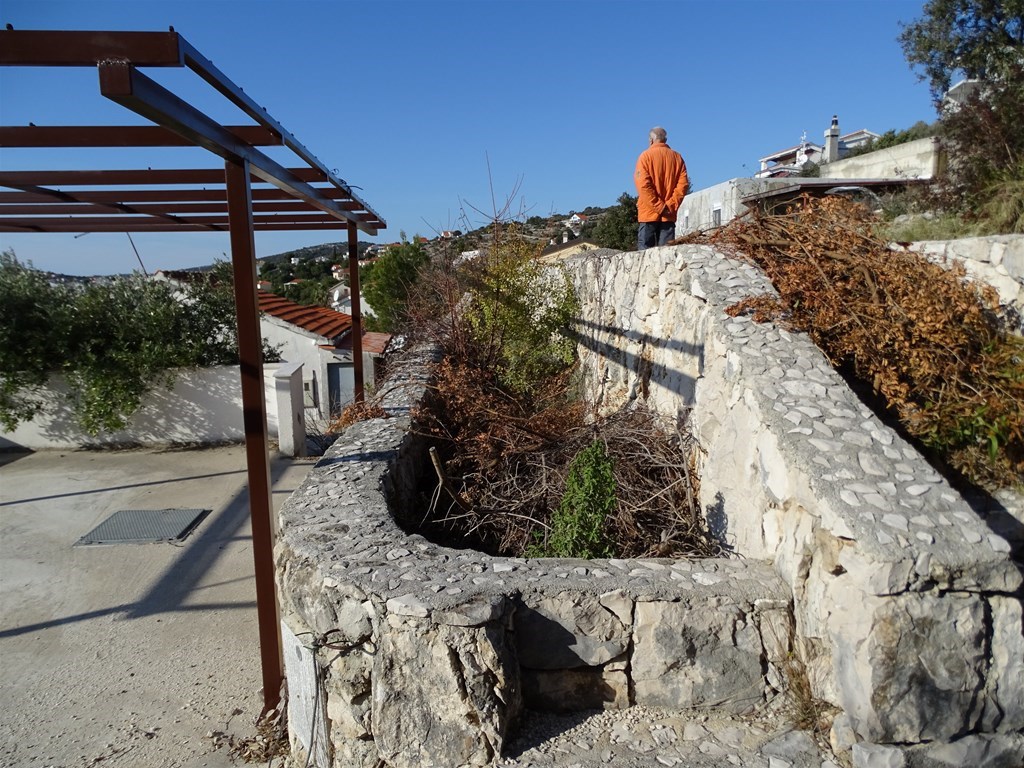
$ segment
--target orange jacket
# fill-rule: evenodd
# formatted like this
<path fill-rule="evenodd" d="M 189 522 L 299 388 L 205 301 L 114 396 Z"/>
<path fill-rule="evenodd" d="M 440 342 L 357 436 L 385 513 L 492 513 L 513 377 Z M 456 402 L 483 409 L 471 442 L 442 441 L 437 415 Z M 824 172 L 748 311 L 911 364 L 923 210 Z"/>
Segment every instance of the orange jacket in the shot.
<path fill-rule="evenodd" d="M 635 181 L 638 194 L 638 222 L 662 222 L 675 221 L 679 207 L 687 190 L 688 178 L 685 163 L 680 155 L 663 142 L 655 142 L 638 157 L 635 173 Z M 667 207 L 667 213 L 663 213 Z"/>

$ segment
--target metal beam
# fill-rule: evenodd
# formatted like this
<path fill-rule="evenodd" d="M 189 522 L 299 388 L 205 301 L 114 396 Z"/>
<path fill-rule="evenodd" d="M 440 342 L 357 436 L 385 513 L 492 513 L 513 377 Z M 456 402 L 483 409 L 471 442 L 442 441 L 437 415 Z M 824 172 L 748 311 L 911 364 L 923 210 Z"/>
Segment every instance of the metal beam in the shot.
<path fill-rule="evenodd" d="M 73 202 L 47 204 L 38 202 L 32 203 L 8 204 L 0 201 L 0 216 L 61 216 L 74 215 L 93 216 L 125 211 L 126 205 L 77 201 Z M 211 200 L 213 201 L 150 203 L 133 203 L 129 206 L 134 213 L 147 215 L 186 214 L 227 214 L 226 200 Z M 254 212 L 271 213 L 279 213 L 284 215 L 303 214 L 312 214 L 301 201 L 285 200 L 252 203 Z"/>
<path fill-rule="evenodd" d="M 107 204 L 114 203 L 135 204 L 216 201 L 223 203 L 226 199 L 226 191 L 222 189 L 174 189 L 152 190 L 127 189 L 70 191 L 54 190 L 43 187 L 34 187 L 37 191 L 0 192 L 0 204 L 22 204 L 43 203 L 57 199 L 73 202 Z M 266 201 L 289 202 L 305 205 L 276 188 L 252 189 L 253 200 Z M 321 193 L 326 196 L 341 200 L 338 204 L 352 211 L 363 210 L 358 203 L 347 200 L 344 190 L 332 188 L 320 188 Z M 17 187 L 28 187 L 25 183 Z"/>
<path fill-rule="evenodd" d="M 130 215 L 126 211 L 120 216 L 94 216 L 86 215 L 55 217 L 13 216 L 5 216 L 0 221 L 11 226 L 59 224 L 66 224 L 81 231 L 87 231 L 92 225 L 115 227 L 121 225 L 128 226 L 154 224 L 206 226 L 227 226 L 229 222 L 229 211 L 214 215 L 152 216 Z M 263 214 L 254 217 L 254 222 L 260 224 L 330 224 L 336 227 L 345 228 L 349 225 L 344 221 L 307 211 L 295 214 L 286 212 Z"/>
<path fill-rule="evenodd" d="M 252 216 L 248 162 L 226 163 L 225 172 L 231 221 L 230 234 L 237 320 L 250 509 L 265 714 L 279 704 L 281 686 L 284 676 L 273 558 L 274 530 L 267 419 L 264 391 L 263 370 Z"/>
<path fill-rule="evenodd" d="M 39 148 L 62 147 L 76 148 L 125 147 L 163 147 L 194 146 L 194 144 L 178 134 L 158 125 L 142 126 L 0 126 L 0 148 Z M 226 130 L 242 141 L 253 146 L 281 146 L 282 137 L 264 126 L 224 126 Z"/>
<path fill-rule="evenodd" d="M 206 184 L 224 186 L 223 173 L 214 169 L 134 169 L 130 170 L 58 170 L 0 171 L 0 186 L 16 188 L 26 184 L 43 186 L 50 185 L 66 185 L 77 186 Z M 324 181 L 323 176 L 318 170 L 308 168 L 286 169 L 289 174 L 305 182 Z M 264 183 L 263 178 L 253 177 L 251 183 Z"/>
<path fill-rule="evenodd" d="M 50 223 L 43 219 L 33 222 L 6 222 L 0 218 L 0 232 L 14 233 L 19 232 L 78 233 L 92 232 L 97 233 L 145 232 L 222 232 L 227 230 L 227 225 L 178 224 L 157 220 L 128 224 L 121 222 L 115 224 L 89 225 L 82 222 L 72 222 Z M 334 220 L 317 223 L 295 222 L 254 222 L 255 231 L 344 231 L 350 228 L 343 222 Z"/>
<path fill-rule="evenodd" d="M 177 32 L 124 32 L 13 30 L 0 30 L 0 66 L 95 66 L 103 61 L 116 59 L 130 61 L 137 66 L 181 67 L 185 65 L 179 43 L 181 39 Z"/>
<path fill-rule="evenodd" d="M 230 162 L 237 163 L 245 160 L 253 174 L 303 200 L 326 213 L 350 220 L 362 229 L 369 231 L 363 222 L 355 220 L 351 213 L 338 208 L 331 199 L 320 195 L 317 190 L 299 179 L 263 153 L 241 142 L 204 114 L 130 66 L 120 62 L 105 62 L 99 66 L 101 92 L 113 101 L 175 131 Z"/>
<path fill-rule="evenodd" d="M 352 193 L 347 183 L 337 177 L 303 145 L 248 95 L 221 72 L 212 62 L 203 56 L 182 37 L 179 42 L 185 64 L 209 84 L 257 122 L 281 135 L 283 144 L 312 167 L 317 168 L 323 172 L 331 183 Z M 386 227 L 384 220 L 364 201 L 352 192 L 353 199 L 359 202 L 380 222 L 382 228 Z"/>

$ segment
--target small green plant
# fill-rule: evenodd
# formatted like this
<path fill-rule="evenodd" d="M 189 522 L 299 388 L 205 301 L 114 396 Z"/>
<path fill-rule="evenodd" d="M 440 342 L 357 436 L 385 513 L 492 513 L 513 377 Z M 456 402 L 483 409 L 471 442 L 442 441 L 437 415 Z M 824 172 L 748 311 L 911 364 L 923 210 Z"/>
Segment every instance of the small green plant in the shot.
<path fill-rule="evenodd" d="M 528 548 L 528 557 L 569 557 L 589 559 L 614 556 L 614 548 L 605 536 L 605 522 L 616 508 L 616 485 L 613 462 L 608 456 L 602 441 L 596 440 L 576 455 L 570 464 L 565 491 L 558 509 L 554 514 L 545 540 Z"/>

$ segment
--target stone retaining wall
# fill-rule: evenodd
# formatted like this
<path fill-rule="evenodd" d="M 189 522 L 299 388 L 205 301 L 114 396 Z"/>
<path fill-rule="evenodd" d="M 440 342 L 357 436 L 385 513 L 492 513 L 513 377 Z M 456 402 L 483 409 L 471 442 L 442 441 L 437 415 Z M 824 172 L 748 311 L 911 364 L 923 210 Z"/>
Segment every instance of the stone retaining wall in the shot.
<path fill-rule="evenodd" d="M 778 690 L 791 641 L 790 592 L 770 564 L 734 559 L 698 560 L 584 560 L 500 558 L 441 546 L 400 530 L 387 507 L 403 510 L 408 521 L 422 513 L 417 470 L 427 468 L 420 439 L 409 433 L 409 409 L 422 397 L 428 360 L 421 356 L 404 360 L 389 377 L 383 405 L 390 418 L 361 422 L 348 429 L 283 507 L 276 554 L 294 747 L 302 754 L 310 747 L 308 734 L 320 734 L 312 755 L 322 766 L 433 766 L 486 765 L 498 755 L 523 707 L 560 710 L 627 707 L 636 703 L 669 708 L 712 707 L 738 713 L 753 711 Z M 320 690 L 310 679 L 314 655 L 324 681 Z"/>
<path fill-rule="evenodd" d="M 678 246 L 637 253 L 596 252 L 566 262 L 584 304 L 581 347 L 592 401 L 609 411 L 638 398 L 662 414 L 688 420 L 704 450 L 700 497 L 709 520 L 741 556 L 771 561 L 793 594 L 797 641 L 817 695 L 843 709 L 835 739 L 908 744 L 952 740 L 970 732 L 1009 732 L 1024 729 L 1024 640 L 1022 630 L 1020 563 L 1010 559 L 1011 541 L 1020 546 L 1022 524 L 997 506 L 984 520 L 899 435 L 879 421 L 856 397 L 808 338 L 742 317 L 730 318 L 723 310 L 743 297 L 773 291 L 765 276 L 749 265 L 728 259 L 708 247 Z"/>
<path fill-rule="evenodd" d="M 740 557 L 709 561 L 508 559 L 448 548 L 402 532 L 388 508 L 411 528 L 426 505 L 417 494 L 419 473 L 429 472 L 420 440 L 409 432 L 409 411 L 425 393 L 427 359 L 410 357 L 391 374 L 382 400 L 389 417 L 360 423 L 348 429 L 282 508 L 277 564 L 294 746 L 303 753 L 314 739 L 313 764 L 343 766 L 485 765 L 499 753 L 523 707 L 705 706 L 746 712 L 780 689 L 781 663 L 794 648 L 806 664 L 816 694 L 843 709 L 831 736 L 839 750 L 853 746 L 857 765 L 879 765 L 871 755 L 894 759 L 891 745 L 952 742 L 968 734 L 985 734 L 976 750 L 1024 728 L 1024 655 L 1019 570 L 1008 554 L 1021 525 L 1007 514 L 981 519 L 913 449 L 863 407 L 807 339 L 723 313 L 728 304 L 771 287 L 757 271 L 704 247 L 682 246 L 635 253 L 592 251 L 566 262 L 584 303 L 580 342 L 592 399 L 608 410 L 638 399 L 670 418 L 688 418 L 703 448 L 701 500 L 711 524 Z"/>

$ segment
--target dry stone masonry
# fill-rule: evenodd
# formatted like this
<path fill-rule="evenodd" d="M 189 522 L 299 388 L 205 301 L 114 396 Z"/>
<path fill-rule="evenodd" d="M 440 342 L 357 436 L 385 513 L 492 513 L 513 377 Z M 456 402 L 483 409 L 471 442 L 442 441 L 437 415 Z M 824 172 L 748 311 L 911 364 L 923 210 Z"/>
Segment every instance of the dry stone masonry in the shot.
<path fill-rule="evenodd" d="M 411 411 L 424 395 L 432 357 L 427 353 L 405 360 L 388 378 L 382 403 L 390 417 L 358 423 L 344 433 L 281 510 L 277 559 L 293 746 L 321 766 L 480 766 L 500 763 L 521 722 L 537 710 L 667 711 L 694 708 L 724 719 L 762 711 L 785 686 L 787 660 L 802 659 L 816 695 L 842 710 L 830 735 L 835 750 L 858 767 L 966 765 L 1019 768 L 1024 750 L 1024 646 L 1020 570 L 1009 551 L 1020 543 L 1021 523 L 999 504 L 980 516 L 906 443 L 862 405 L 806 338 L 723 313 L 727 305 L 770 288 L 759 272 L 702 246 L 677 246 L 636 253 L 593 251 L 565 263 L 583 301 L 580 346 L 591 397 L 604 410 L 641 400 L 670 419 L 687 420 L 703 447 L 701 500 L 709 521 L 735 556 L 714 561 L 506 559 L 442 546 L 413 533 L 426 506 L 419 494 L 433 485 L 424 443 L 409 430 Z M 577 764 L 833 766 L 813 748 L 746 753 L 711 742 L 706 725 L 669 719 L 630 741 L 628 720 L 608 725 L 601 750 L 590 737 L 576 739 L 595 751 Z M 729 727 L 757 731 L 748 721 L 734 721 Z M 615 745 L 633 745 L 619 763 Z M 536 759 L 531 765 L 574 764 Z"/>

